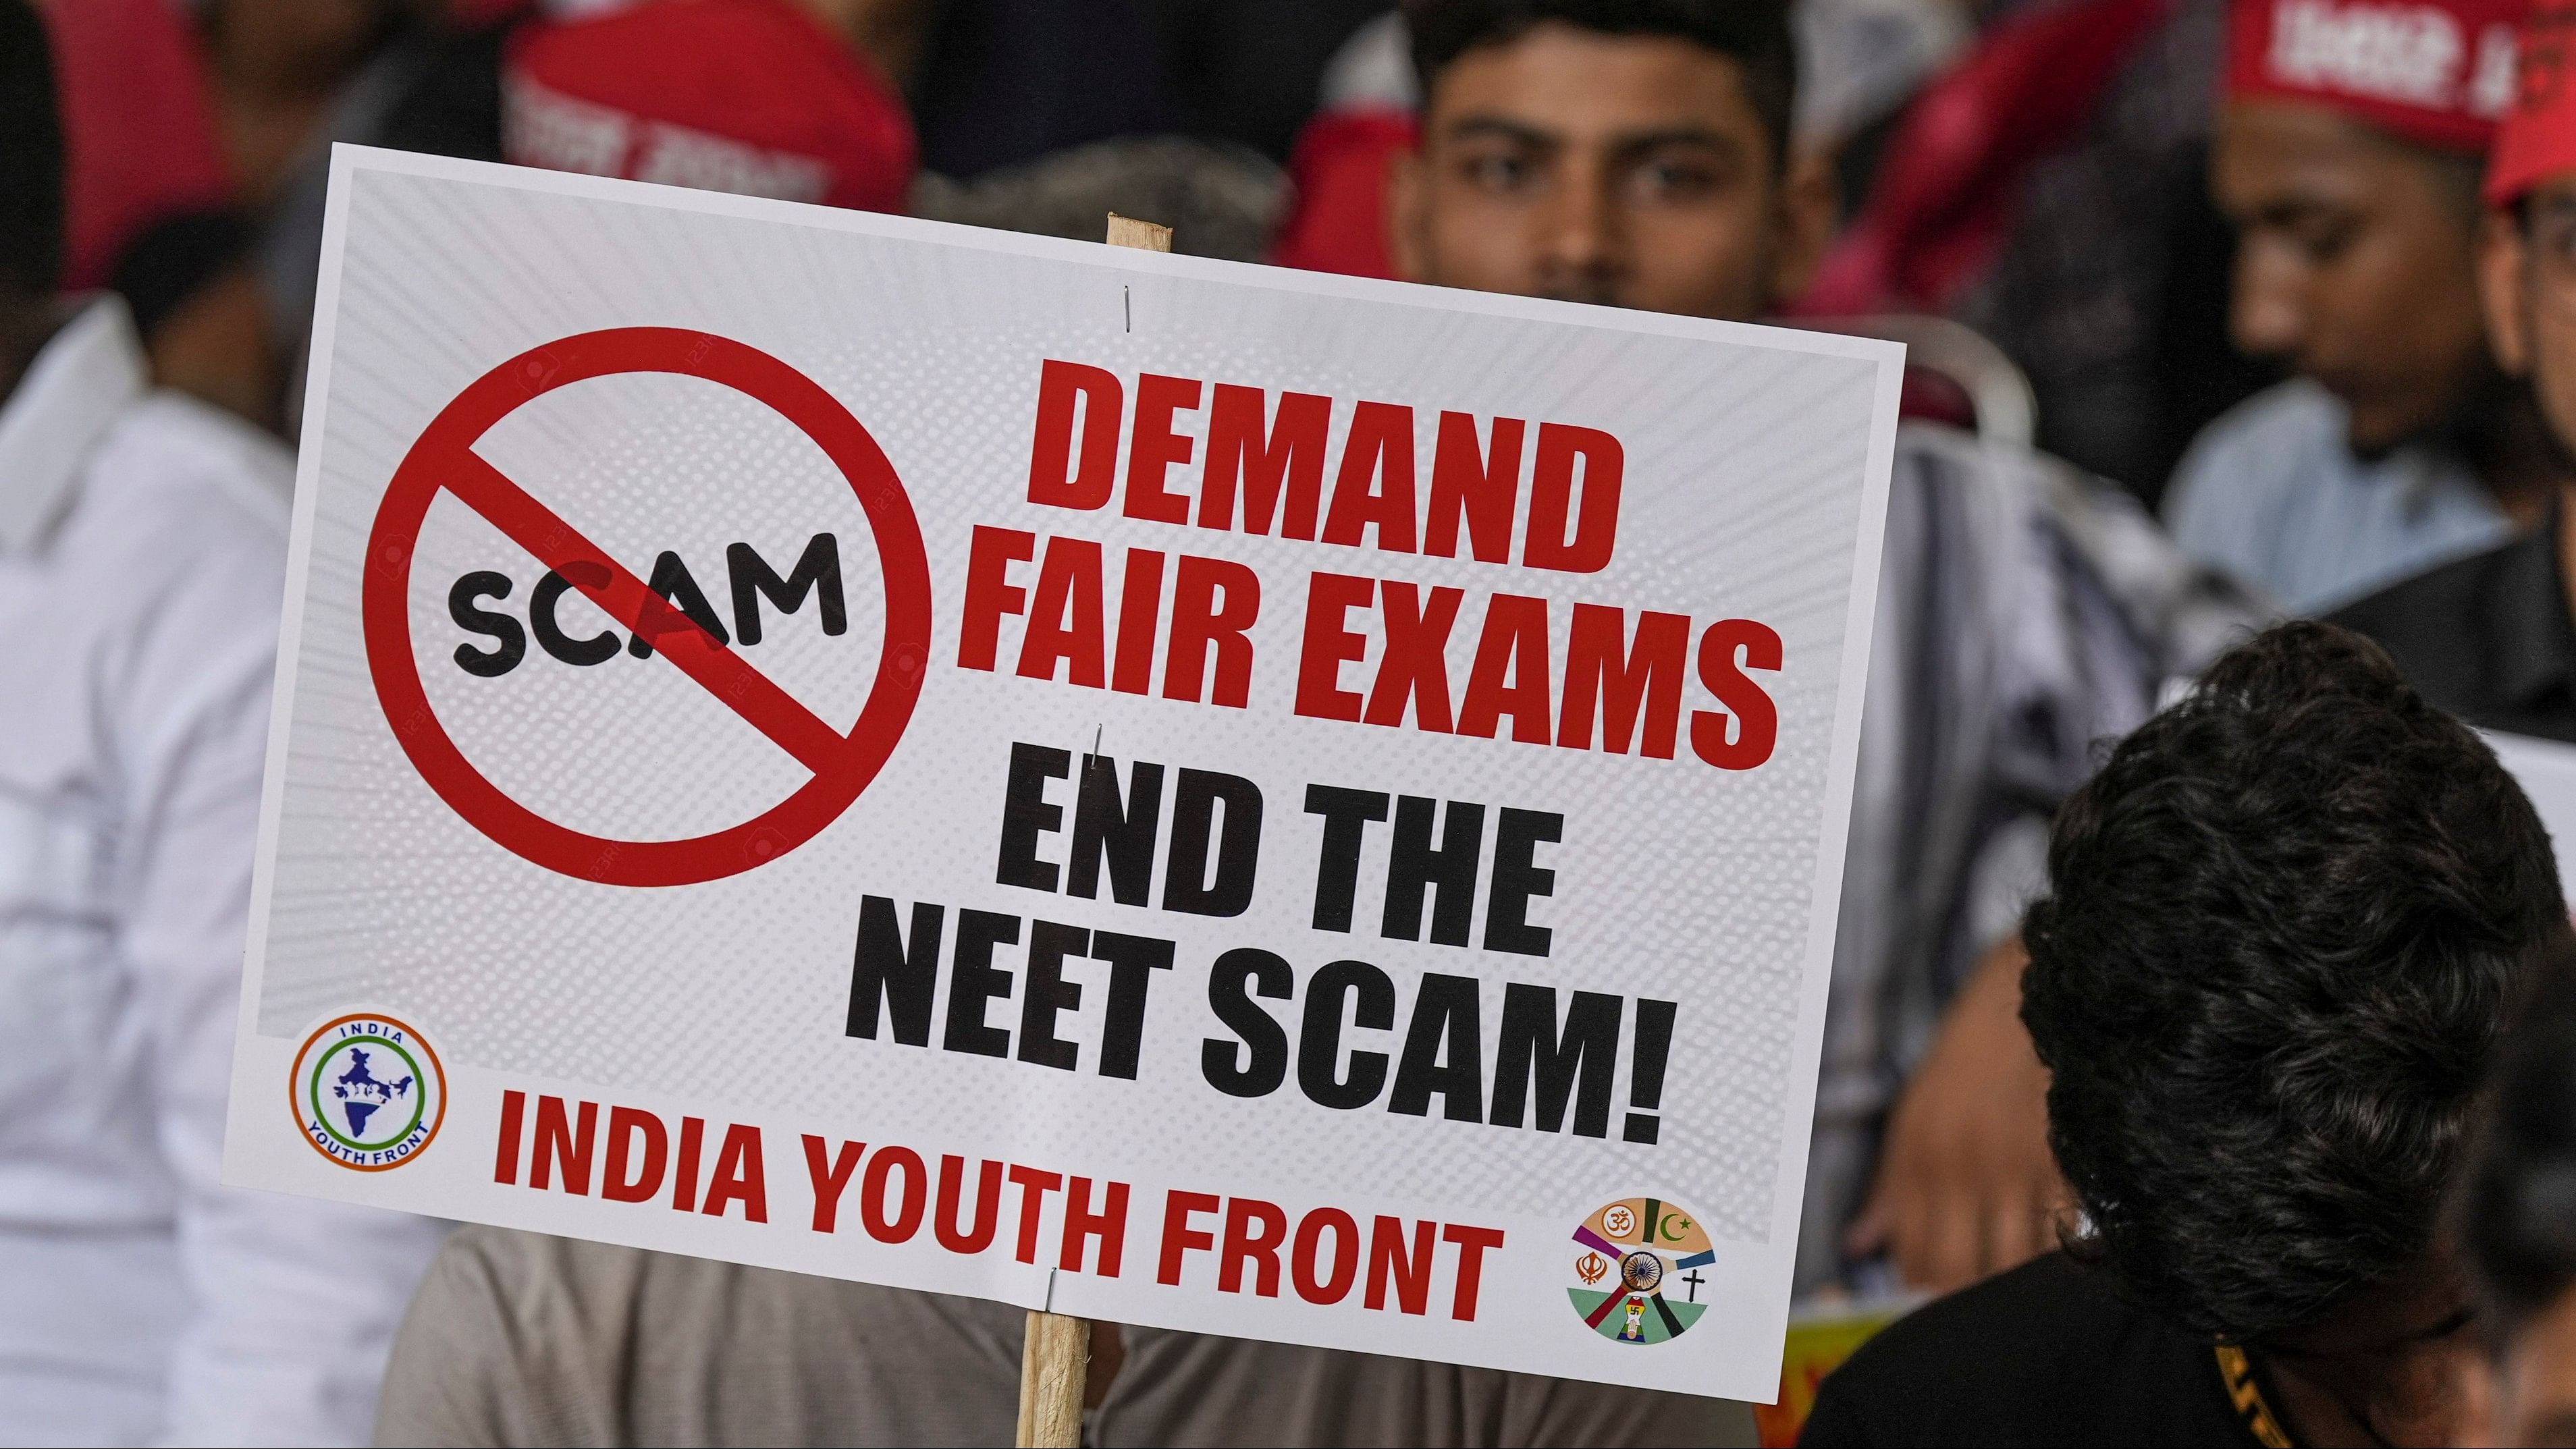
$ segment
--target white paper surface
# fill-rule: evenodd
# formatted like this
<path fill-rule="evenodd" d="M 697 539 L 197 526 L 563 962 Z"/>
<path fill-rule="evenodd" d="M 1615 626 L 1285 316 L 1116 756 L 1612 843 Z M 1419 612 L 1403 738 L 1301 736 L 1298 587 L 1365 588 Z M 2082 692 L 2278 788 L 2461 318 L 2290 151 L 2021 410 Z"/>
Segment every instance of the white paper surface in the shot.
<path fill-rule="evenodd" d="M 341 148 L 335 159 L 229 1144 L 228 1181 L 1105 1318 L 1766 1401 L 1777 1387 L 1899 386 L 1892 344 L 1255 268 L 546 172 Z M 705 367 L 746 355 L 779 364 L 856 420 L 917 519 L 930 625 L 901 735 L 863 791 L 808 839 L 767 816 L 818 777 L 739 698 L 626 650 L 568 663 L 529 630 L 542 564 L 576 532 L 641 579 L 667 552 L 726 627 L 748 588 L 764 637 L 729 652 L 827 726 L 823 754 L 872 697 L 906 550 L 825 448 L 777 409 L 727 381 L 647 369 L 564 382 L 606 329 L 663 328 L 715 338 Z M 1317 505 L 1329 537 L 1349 492 L 1401 495 L 1382 469 L 1345 484 L 1346 437 L 1363 402 L 1410 409 L 1415 504 L 1382 506 L 1360 546 L 1200 526 L 1218 384 L 1331 399 Z M 1482 697 L 1495 739 L 1430 729 L 1419 691 L 1398 725 L 1299 714 L 1317 573 L 1405 586 L 1405 621 L 1456 607 L 1441 653 L 1453 724 Z M 1057 828 L 1026 838 L 1057 888 L 1007 884 L 1005 812 L 1015 746 L 1163 766 L 1145 904 L 1069 894 L 1075 778 L 1036 781 Z M 1649 612 L 1688 618 L 1676 716 L 1659 726 L 1653 686 L 1627 753 L 1558 744 L 1577 605 L 1608 606 L 1634 643 Z M 1443 412 L 1522 421 L 1516 534 L 1507 563 L 1426 553 Z M 1406 796 L 1483 806 L 1467 945 L 1385 932 L 1391 845 Z M 1031 502 L 1045 364 L 1071 362 L 1118 378 L 1117 493 L 1094 511 Z M 1552 1026 L 1583 992 L 1616 999 L 1606 1093 L 1568 1063 L 1572 1102 L 1548 1131 L 1544 1091 L 1498 1126 L 1507 1001 L 1548 987 Z M 1527 566 L 1527 523 L 1550 438 L 1614 437 L 1622 460 L 1615 548 L 1589 573 Z M 1257 787 L 1262 803 L 1250 900 L 1237 915 L 1168 910 L 1175 816 L 1191 779 Z M 941 932 L 926 1045 L 849 1035 L 864 899 L 914 944 L 935 906 Z M 1241 706 L 1171 698 L 1174 624 L 1190 577 L 1258 578 Z M 1275 1090 L 1236 1096 L 1211 1084 L 1212 1062 L 1261 1064 L 1211 1004 L 1212 966 L 1245 948 L 1272 953 L 1291 996 L 1246 998 L 1288 1049 Z M 1190 456 L 1164 471 L 1187 522 L 1131 516 L 1134 415 L 1153 375 L 1203 384 L 1172 427 Z M 555 531 L 516 541 L 457 491 L 472 465 L 422 441 L 471 394 L 513 403 L 466 440 Z M 1310 785 L 1390 796 L 1362 831 L 1348 930 L 1315 926 L 1326 818 L 1308 810 Z M 424 775 L 419 741 L 441 735 L 483 786 L 562 837 L 612 842 L 571 871 Z M 1102 932 L 1171 943 L 1170 969 L 1144 969 L 1133 1079 L 1113 1075 L 1113 965 L 1077 949 Z M 848 627 L 827 633 L 815 592 L 783 613 L 729 567 L 729 545 L 782 575 L 829 533 Z M 1713 721 L 1717 750 L 1752 727 L 1708 683 L 1721 653 L 1776 711 L 1776 743 L 1750 768 L 1717 768 L 1692 731 Z M 1527 923 L 1547 929 L 1545 955 L 1486 949 L 1507 832 L 1552 883 L 1517 875 Z M 1399 591 L 1366 581 L 1335 682 L 1367 699 Z M 976 529 L 1029 535 L 982 611 L 993 667 L 973 668 L 967 626 Z M 1333 961 L 1393 989 L 1386 1026 L 1364 985 L 1314 1026 L 1339 1047 L 1301 1071 L 1312 979 Z M 720 836 L 742 861 L 684 884 L 619 884 L 666 841 Z M 381 699 L 364 598 L 372 569 L 408 650 L 412 704 Z M 952 1023 L 960 940 L 1007 918 L 996 992 Z M 1122 648 L 1130 550 L 1162 556 L 1151 648 Z M 575 589 L 551 599 L 555 648 L 634 633 Z M 1050 679 L 1025 676 L 1051 568 L 1074 635 Z M 1495 595 L 1545 615 L 1545 682 L 1492 621 Z M 1043 936 L 1079 1001 L 1028 1012 L 1030 949 Z M 1638 1101 L 1639 1023 L 1669 1011 L 1663 1085 Z M 1126 1194 L 1114 1233 L 1067 1233 L 1066 1200 Z M 404 477 L 429 481 L 416 540 L 388 524 Z M 1086 648 L 1144 693 L 1072 683 Z M 978 1223 L 987 1160 L 1002 1180 L 989 1229 Z M 1327 1106 L 1334 1082 L 1360 1081 L 1358 1106 Z M 1084 545 L 1097 546 L 1099 589 L 1086 597 Z"/>

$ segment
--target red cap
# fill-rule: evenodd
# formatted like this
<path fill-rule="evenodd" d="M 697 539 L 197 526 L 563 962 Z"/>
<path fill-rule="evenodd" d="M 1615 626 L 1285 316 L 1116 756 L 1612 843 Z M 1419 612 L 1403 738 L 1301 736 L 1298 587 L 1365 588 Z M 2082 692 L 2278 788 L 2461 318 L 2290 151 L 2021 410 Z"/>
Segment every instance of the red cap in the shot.
<path fill-rule="evenodd" d="M 2344 111 L 2408 140 L 2441 149 L 2484 152 L 2513 95 L 2515 31 L 2531 0 L 2236 0 L 2231 9 L 2226 91 L 2229 99 L 2273 97 L 2317 102 Z"/>
<path fill-rule="evenodd" d="M 888 85 L 850 44 L 786 0 L 659 0 L 591 18 L 535 24 L 514 44 L 504 75 L 504 153 L 512 163 L 876 211 L 902 211 L 917 159 L 910 117 Z"/>
<path fill-rule="evenodd" d="M 2565 0 L 2538 0 L 2532 6 L 2524 28 L 2521 69 L 2515 104 L 2499 128 L 2485 189 L 2489 203 L 2503 207 L 2549 177 L 2576 167 L 2576 64 L 2576 4 Z"/>

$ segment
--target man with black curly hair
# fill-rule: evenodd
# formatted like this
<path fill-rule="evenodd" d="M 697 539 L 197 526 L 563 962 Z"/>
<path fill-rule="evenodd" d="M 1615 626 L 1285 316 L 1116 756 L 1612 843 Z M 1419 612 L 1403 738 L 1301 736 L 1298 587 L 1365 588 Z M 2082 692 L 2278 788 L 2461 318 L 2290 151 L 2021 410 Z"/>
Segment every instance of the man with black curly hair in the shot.
<path fill-rule="evenodd" d="M 2327 624 L 2288 624 L 2224 656 L 2192 694 L 2133 733 L 2061 813 L 2049 849 L 2049 894 L 2029 910 L 2022 1015 L 2050 1071 L 2049 1137 L 2086 1220 L 2065 1250 L 1925 1308 L 1874 1341 L 1825 1384 L 1804 1443 L 2448 1443 L 2459 1422 L 2453 1374 L 2466 1343 L 2468 1289 L 2432 1246 L 2447 1179 L 2519 962 L 2568 930 L 2550 841 L 2524 794 L 2471 730 L 2418 697 L 2376 645 Z"/>

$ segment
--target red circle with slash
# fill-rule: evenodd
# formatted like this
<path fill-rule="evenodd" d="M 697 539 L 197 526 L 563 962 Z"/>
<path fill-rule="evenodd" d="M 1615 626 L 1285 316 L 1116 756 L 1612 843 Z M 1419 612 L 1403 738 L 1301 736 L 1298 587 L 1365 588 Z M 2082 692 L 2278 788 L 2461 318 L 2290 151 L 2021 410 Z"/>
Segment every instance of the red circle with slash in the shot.
<path fill-rule="evenodd" d="M 877 776 L 908 724 L 927 668 L 932 612 L 929 574 L 919 525 L 899 478 L 869 433 L 829 392 L 782 361 L 739 342 L 695 331 L 638 327 L 587 332 L 529 350 L 484 374 L 439 412 L 397 467 L 373 524 L 363 581 L 363 622 L 370 672 L 390 725 L 412 763 L 441 799 L 491 840 L 534 864 L 575 878 L 626 886 L 671 886 L 715 880 L 764 865 L 805 843 L 842 814 Z M 779 413 L 818 445 L 853 488 L 874 533 L 886 597 L 884 641 L 876 679 L 855 724 L 845 733 L 827 724 L 472 450 L 488 429 L 526 402 L 577 381 L 631 372 L 675 373 L 705 379 L 744 393 Z M 681 840 L 623 841 L 583 833 L 538 815 L 499 789 L 466 759 L 431 709 L 415 657 L 407 608 L 411 560 L 430 505 L 441 491 L 451 493 L 547 566 L 812 772 L 812 778 L 775 806 L 729 829 Z"/>

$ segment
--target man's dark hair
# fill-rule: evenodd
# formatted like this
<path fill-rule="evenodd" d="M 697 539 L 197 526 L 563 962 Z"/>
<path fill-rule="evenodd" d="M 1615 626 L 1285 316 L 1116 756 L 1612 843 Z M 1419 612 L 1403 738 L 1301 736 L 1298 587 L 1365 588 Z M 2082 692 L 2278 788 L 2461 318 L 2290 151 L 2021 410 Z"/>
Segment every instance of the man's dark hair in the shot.
<path fill-rule="evenodd" d="M 2091 1224 L 2070 1250 L 2105 1266 L 2132 1296 L 2187 1328 L 2239 1343 L 2316 1323 L 2348 1295 L 2418 1264 L 2430 1248 L 2460 1137 L 2520 962 L 2567 927 L 2550 841 L 2527 799 L 2480 738 L 2416 695 L 2377 645 L 2330 625 L 2298 622 L 2271 630 L 2224 656 L 2190 695 L 2131 734 L 2061 812 L 2050 843 L 2048 895 L 2027 914 L 2023 1017 L 2053 1078 L 2048 1101 L 2052 1147 Z"/>
<path fill-rule="evenodd" d="M 45 29 L 27 0 L 0 0 L 0 291 L 43 296 L 56 290 L 62 270 L 64 218 L 64 157 L 51 58 Z"/>
<path fill-rule="evenodd" d="M 1535 25 L 1553 21 L 1605 34 L 1677 37 L 1733 58 L 1742 68 L 1748 98 L 1770 135 L 1774 165 L 1784 168 L 1795 96 L 1796 54 L 1787 0 L 1406 0 L 1402 9 L 1411 39 L 1413 61 L 1426 106 L 1439 72 L 1471 49 L 1513 41 Z"/>
<path fill-rule="evenodd" d="M 2530 1321 L 2576 1286 L 2576 950 L 2561 943 L 2535 963 L 2525 999 L 2497 1050 L 2479 1130 L 2470 1149 L 2457 1207 L 2456 1237 L 2475 1289 L 2481 1326 L 2498 1350 L 2510 1344 Z"/>

